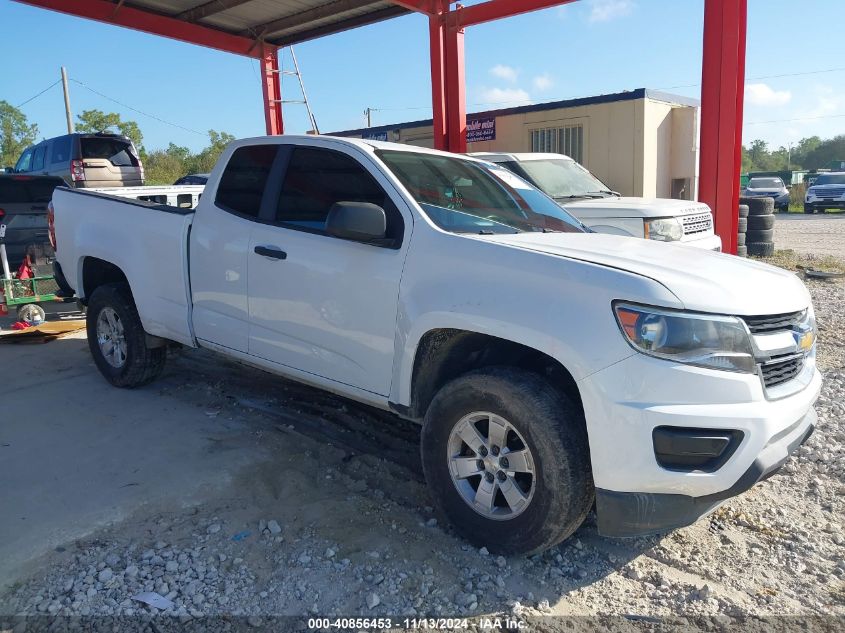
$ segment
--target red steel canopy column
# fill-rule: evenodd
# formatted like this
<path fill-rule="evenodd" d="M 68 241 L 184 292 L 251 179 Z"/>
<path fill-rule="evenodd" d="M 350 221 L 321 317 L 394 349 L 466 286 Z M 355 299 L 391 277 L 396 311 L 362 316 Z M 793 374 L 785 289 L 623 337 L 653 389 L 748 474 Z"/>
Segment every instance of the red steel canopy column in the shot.
<path fill-rule="evenodd" d="M 740 181 L 747 19 L 747 0 L 706 0 L 705 6 L 702 78 L 699 199 L 710 206 L 714 214 L 715 232 L 721 237 L 724 251 L 735 255 L 737 250 L 738 206 Z"/>

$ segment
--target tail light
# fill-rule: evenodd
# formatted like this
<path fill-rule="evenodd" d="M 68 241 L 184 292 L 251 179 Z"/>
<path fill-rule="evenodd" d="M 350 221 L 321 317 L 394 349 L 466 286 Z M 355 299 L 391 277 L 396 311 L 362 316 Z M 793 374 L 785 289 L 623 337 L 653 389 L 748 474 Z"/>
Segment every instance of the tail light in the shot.
<path fill-rule="evenodd" d="M 52 201 L 48 205 L 47 216 L 48 228 L 49 240 L 52 247 L 55 252 L 57 249 L 56 237 L 55 233 L 54 208 Z"/>
<path fill-rule="evenodd" d="M 82 160 L 72 160 L 70 164 L 70 173 L 72 181 L 75 182 L 85 181 L 85 174 L 83 162 Z"/>
<path fill-rule="evenodd" d="M 1 207 L 0 210 L 0 221 L 5 216 L 5 212 Z"/>

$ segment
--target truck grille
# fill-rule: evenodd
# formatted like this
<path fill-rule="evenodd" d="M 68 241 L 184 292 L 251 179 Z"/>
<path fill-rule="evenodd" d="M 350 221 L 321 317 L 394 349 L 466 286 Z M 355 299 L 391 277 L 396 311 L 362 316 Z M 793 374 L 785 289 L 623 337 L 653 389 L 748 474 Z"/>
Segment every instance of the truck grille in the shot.
<path fill-rule="evenodd" d="M 825 199 L 829 199 L 838 198 L 845 195 L 845 186 L 840 188 L 836 188 L 818 189 L 814 191 L 815 195 L 819 198 Z"/>
<path fill-rule="evenodd" d="M 691 215 L 681 217 L 684 235 L 691 235 L 706 232 L 712 229 L 713 220 L 710 212 Z"/>
<path fill-rule="evenodd" d="M 760 365 L 763 381 L 766 388 L 770 388 L 786 382 L 796 377 L 801 371 L 803 367 L 804 359 L 803 353 L 798 355 L 793 355 L 783 358 L 776 358 L 766 363 Z"/>
<path fill-rule="evenodd" d="M 803 310 L 798 312 L 774 315 L 756 316 L 750 316 L 740 317 L 744 320 L 752 334 L 757 334 L 772 333 L 784 330 L 791 330 L 803 320 L 804 314 Z"/>

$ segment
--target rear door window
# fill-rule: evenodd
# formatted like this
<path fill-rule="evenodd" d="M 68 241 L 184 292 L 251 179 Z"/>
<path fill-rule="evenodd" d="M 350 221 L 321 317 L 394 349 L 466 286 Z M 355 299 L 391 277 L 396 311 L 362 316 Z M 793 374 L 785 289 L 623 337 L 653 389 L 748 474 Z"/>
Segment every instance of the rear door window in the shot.
<path fill-rule="evenodd" d="M 50 159 L 50 164 L 66 163 L 70 160 L 71 140 L 71 136 L 64 136 L 53 139 L 53 144 Z"/>
<path fill-rule="evenodd" d="M 114 166 L 121 167 L 139 167 L 139 161 L 133 145 L 128 141 L 116 138 L 100 137 L 84 137 L 80 140 L 82 159 L 108 159 Z"/>
<path fill-rule="evenodd" d="M 225 210 L 252 218 L 258 217 L 265 188 L 279 145 L 267 144 L 241 147 L 234 151 L 221 177 L 216 196 L 215 203 Z"/>
<path fill-rule="evenodd" d="M 35 148 L 35 150 L 33 154 L 32 163 L 30 170 L 35 171 L 43 170 L 45 161 L 45 155 L 47 147 L 46 144 L 41 144 Z"/>

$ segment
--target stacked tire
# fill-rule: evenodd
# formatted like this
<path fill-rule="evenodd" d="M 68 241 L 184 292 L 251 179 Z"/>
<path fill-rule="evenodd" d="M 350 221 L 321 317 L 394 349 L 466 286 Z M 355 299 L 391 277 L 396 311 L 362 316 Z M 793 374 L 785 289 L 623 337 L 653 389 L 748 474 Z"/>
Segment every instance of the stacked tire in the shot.
<path fill-rule="evenodd" d="M 761 198 L 741 198 L 738 240 L 738 254 L 745 254 L 755 256 L 771 256 L 774 252 L 774 199 L 769 197 Z M 743 222 L 743 207 L 747 207 L 747 216 Z M 741 231 L 745 229 L 744 235 Z"/>
<path fill-rule="evenodd" d="M 741 257 L 747 257 L 746 235 L 749 210 L 748 206 L 744 204 L 739 204 L 739 211 L 738 230 L 737 239 L 737 255 Z"/>

